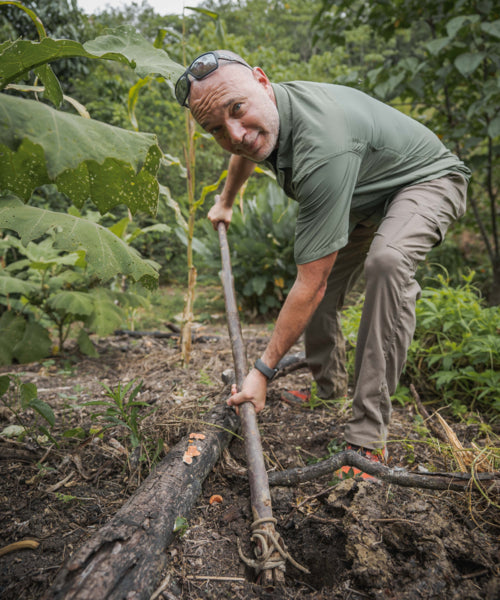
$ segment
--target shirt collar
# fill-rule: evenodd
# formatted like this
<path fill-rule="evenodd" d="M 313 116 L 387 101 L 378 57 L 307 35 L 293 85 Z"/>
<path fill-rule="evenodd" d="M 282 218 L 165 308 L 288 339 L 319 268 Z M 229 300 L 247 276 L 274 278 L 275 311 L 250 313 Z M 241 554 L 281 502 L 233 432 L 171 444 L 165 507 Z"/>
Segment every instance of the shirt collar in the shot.
<path fill-rule="evenodd" d="M 292 121 L 290 100 L 288 95 L 284 88 L 279 84 L 271 84 L 275 95 L 279 117 L 279 132 L 276 159 L 275 165 L 269 165 L 278 167 L 278 169 L 292 166 Z"/>

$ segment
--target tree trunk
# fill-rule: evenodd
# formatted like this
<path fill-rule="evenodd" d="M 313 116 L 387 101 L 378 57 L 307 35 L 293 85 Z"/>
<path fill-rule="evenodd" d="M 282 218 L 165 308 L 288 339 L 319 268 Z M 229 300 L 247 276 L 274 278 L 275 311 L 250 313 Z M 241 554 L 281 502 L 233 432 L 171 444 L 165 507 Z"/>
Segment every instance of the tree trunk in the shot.
<path fill-rule="evenodd" d="M 192 441 L 187 437 L 180 441 L 169 453 L 109 522 L 69 558 L 57 576 L 52 587 L 43 598 L 47 600 L 148 600 L 156 587 L 167 558 L 165 551 L 174 536 L 174 524 L 178 517 L 187 517 L 200 495 L 203 482 L 219 459 L 223 450 L 229 443 L 239 424 L 234 412 L 222 404 L 215 408 L 205 421 L 217 426 L 204 432 L 206 439 L 194 441 L 200 453 L 190 465 L 183 463 L 183 455 Z"/>
<path fill-rule="evenodd" d="M 489 296 L 488 301 L 490 306 L 500 306 L 500 257 L 495 257 L 492 264 L 492 275 L 493 273 L 492 281 L 492 285 Z"/>

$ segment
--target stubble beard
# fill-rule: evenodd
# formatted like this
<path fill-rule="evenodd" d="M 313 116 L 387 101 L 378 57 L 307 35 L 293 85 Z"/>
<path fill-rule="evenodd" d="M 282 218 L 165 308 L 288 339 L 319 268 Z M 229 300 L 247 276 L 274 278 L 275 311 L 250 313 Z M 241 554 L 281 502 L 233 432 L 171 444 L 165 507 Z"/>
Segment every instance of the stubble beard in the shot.
<path fill-rule="evenodd" d="M 264 116 L 263 120 L 265 125 L 265 129 L 261 129 L 258 134 L 258 137 L 263 135 L 263 141 L 261 145 L 257 147 L 252 156 L 248 155 L 246 157 L 256 162 L 263 162 L 268 158 L 277 146 L 279 134 L 279 117 L 276 106 L 270 101 L 270 105 L 265 108 Z"/>

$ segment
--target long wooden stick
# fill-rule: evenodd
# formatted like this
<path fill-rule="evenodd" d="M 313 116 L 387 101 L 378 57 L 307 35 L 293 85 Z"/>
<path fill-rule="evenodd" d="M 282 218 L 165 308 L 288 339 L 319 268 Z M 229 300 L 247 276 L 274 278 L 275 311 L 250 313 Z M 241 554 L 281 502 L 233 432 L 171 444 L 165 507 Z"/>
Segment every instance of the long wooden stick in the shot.
<path fill-rule="evenodd" d="M 252 537 L 257 546 L 255 550 L 257 561 L 244 561 L 261 571 L 260 582 L 264 585 L 284 583 L 284 560 L 276 548 L 265 558 L 268 550 L 274 547 L 277 536 L 274 527 L 274 521 L 267 472 L 265 466 L 261 441 L 254 404 L 247 402 L 240 406 L 239 411 L 245 443 L 249 482 L 251 493 L 251 503 L 254 521 L 254 533 Z M 234 281 L 232 275 L 229 250 L 225 225 L 221 222 L 218 226 L 218 230 L 222 263 L 222 280 L 225 299 L 227 320 L 234 362 L 236 385 L 241 390 L 247 371 L 247 358 L 242 336 L 234 288 Z M 260 565 L 259 558 L 263 559 Z"/>

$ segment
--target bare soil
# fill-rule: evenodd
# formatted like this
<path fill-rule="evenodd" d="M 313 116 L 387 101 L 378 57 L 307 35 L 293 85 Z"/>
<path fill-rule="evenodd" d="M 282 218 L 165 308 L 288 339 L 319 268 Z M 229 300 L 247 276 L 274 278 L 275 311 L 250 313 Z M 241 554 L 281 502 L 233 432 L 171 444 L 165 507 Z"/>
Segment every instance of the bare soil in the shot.
<path fill-rule="evenodd" d="M 158 575 L 156 599 L 252 599 L 494 600 L 500 597 L 499 541 L 500 511 L 478 494 L 425 491 L 351 479 L 339 483 L 332 477 L 291 488 L 271 488 L 277 529 L 294 559 L 311 570 L 308 576 L 288 564 L 285 587 L 272 590 L 259 586 L 251 570 L 238 558 L 237 536 L 246 555 L 251 556 L 250 530 L 251 514 L 242 440 L 236 438 L 207 479 L 197 506 L 188 516 L 174 543 L 165 549 L 168 559 L 166 570 Z M 176 339 L 117 336 L 98 341 L 100 356 L 96 359 L 72 355 L 40 363 L 4 368 L 0 372 L 18 374 L 23 381 L 37 384 L 39 397 L 53 408 L 57 421 L 52 433 L 58 444 L 38 438 L 34 427 L 22 442 L 0 438 L 0 547 L 27 539 L 39 541 L 37 549 L 19 549 L 0 556 L 0 597 L 4 600 L 37 600 L 46 593 L 64 561 L 117 511 L 146 477 L 149 464 L 132 451 L 128 431 L 119 426 L 99 431 L 103 424 L 90 416 L 97 409 L 84 403 L 105 397 L 101 381 L 112 388 L 135 379 L 144 383 L 139 398 L 155 410 L 141 422 L 142 437 L 153 446 L 161 437 L 165 452 L 183 436 L 202 427 L 203 416 L 221 396 L 221 373 L 233 366 L 229 339 L 224 324 L 198 331 L 190 365 L 184 369 Z M 283 388 L 309 389 L 311 377 L 303 370 L 277 380 L 270 386 L 267 407 L 259 416 L 263 446 L 269 469 L 279 470 L 320 460 L 341 449 L 343 428 L 351 410 L 348 398 L 333 405 L 291 406 L 280 399 Z M 452 455 L 427 432 L 414 407 L 395 405 L 390 435 L 389 465 L 410 470 L 456 470 Z M 256 326 L 243 330 L 249 361 L 260 355 L 269 337 L 268 329 Z M 461 425 L 446 415 L 463 445 L 486 443 L 480 425 Z M 0 409 L 0 430 L 16 421 L 10 410 Z M 81 427 L 83 439 L 63 437 L 63 433 Z M 34 415 L 22 413 L 27 425 L 36 424 Z M 213 495 L 221 495 L 222 502 L 210 502 Z"/>

